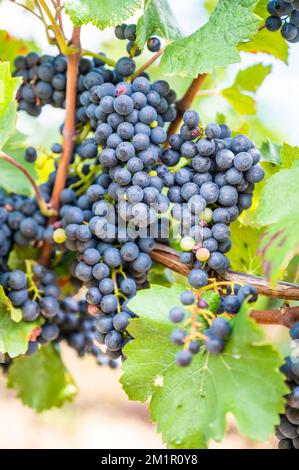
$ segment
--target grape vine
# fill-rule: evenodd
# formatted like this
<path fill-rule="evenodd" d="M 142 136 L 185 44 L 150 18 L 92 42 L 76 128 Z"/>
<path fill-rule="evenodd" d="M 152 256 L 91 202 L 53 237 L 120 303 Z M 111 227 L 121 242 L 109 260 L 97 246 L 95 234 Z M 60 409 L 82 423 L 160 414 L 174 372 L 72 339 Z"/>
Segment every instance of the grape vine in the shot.
<path fill-rule="evenodd" d="M 284 60 L 285 42 L 295 44 L 299 39 L 299 7 L 296 1 L 249 2 L 241 0 L 220 0 L 206 25 L 184 39 L 167 1 L 148 0 L 136 25 L 127 20 L 136 8 L 131 1 L 114 16 L 108 3 L 100 1 L 91 14 L 87 0 L 82 17 L 70 0 L 64 4 L 39 0 L 22 6 L 44 25 L 48 42 L 59 49 L 54 54 L 43 54 L 27 48 L 25 54 L 14 53 L 12 75 L 7 64 L 0 75 L 7 99 L 0 114 L 4 132 L 0 132 L 0 165 L 8 179 L 0 188 L 0 353 L 4 356 L 3 371 L 24 402 L 39 411 L 58 405 L 69 398 L 70 380 L 60 359 L 60 349 L 64 342 L 81 356 L 92 355 L 98 365 L 123 366 L 121 382 L 130 399 L 151 400 L 151 414 L 169 447 L 205 448 L 210 440 L 223 438 L 226 413 L 234 413 L 242 434 L 265 441 L 275 430 L 281 449 L 298 449 L 299 376 L 297 351 L 283 361 L 277 349 L 266 341 L 259 324 L 286 326 L 293 342 L 299 341 L 299 287 L 296 283 L 297 238 L 287 236 L 290 223 L 296 225 L 297 206 L 292 189 L 289 209 L 280 205 L 285 199 L 285 181 L 297 181 L 298 148 L 252 141 L 253 131 L 243 118 L 255 112 L 255 94 L 271 70 L 260 63 L 238 73 L 231 87 L 221 89 L 216 69 L 240 60 L 239 51 L 264 52 Z M 66 110 L 58 142 L 46 143 L 47 151 L 27 140 L 17 151 L 13 144 L 21 138 L 15 127 L 17 112 L 34 120 L 47 111 L 47 106 Z M 44 394 L 22 398 L 23 379 L 17 371 L 48 355 L 60 364 L 62 383 L 56 395 L 44 401 Z M 85 49 L 81 41 L 81 27 L 90 21 L 101 29 L 113 25 L 114 35 L 126 52 L 116 59 Z M 237 121 L 218 112 L 213 123 L 201 118 L 201 100 L 211 95 L 224 97 L 237 113 Z M 184 77 L 184 95 L 178 99 L 173 80 L 164 77 L 175 73 Z M 63 15 L 68 14 L 74 25 L 70 40 L 65 36 Z M 211 37 L 221 46 L 221 57 L 211 56 Z M 268 36 L 280 29 L 281 35 L 270 49 Z M 219 399 L 214 392 L 221 386 L 227 387 Z M 196 404 L 185 403 L 188 392 Z M 229 26 L 230 38 L 224 33 Z M 243 372 L 252 368 L 252 375 Z M 256 383 L 257 393 L 251 393 Z"/>

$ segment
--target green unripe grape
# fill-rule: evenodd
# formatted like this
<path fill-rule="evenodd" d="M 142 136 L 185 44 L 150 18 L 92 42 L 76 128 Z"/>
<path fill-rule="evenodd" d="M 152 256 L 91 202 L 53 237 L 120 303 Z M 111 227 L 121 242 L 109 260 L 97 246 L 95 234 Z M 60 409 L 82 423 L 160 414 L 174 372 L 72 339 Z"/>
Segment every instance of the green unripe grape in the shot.
<path fill-rule="evenodd" d="M 195 240 L 191 237 L 185 236 L 187 237 L 182 238 L 181 243 L 180 241 L 180 246 L 183 251 L 190 251 L 194 248 L 195 244 Z"/>
<path fill-rule="evenodd" d="M 210 208 L 206 208 L 201 214 L 201 219 L 208 223 L 210 223 L 212 220 L 213 216 L 213 212 Z"/>
<path fill-rule="evenodd" d="M 65 242 L 66 240 L 67 239 L 65 230 L 61 228 L 59 228 L 55 230 L 53 234 L 53 239 L 55 243 L 61 244 Z"/>

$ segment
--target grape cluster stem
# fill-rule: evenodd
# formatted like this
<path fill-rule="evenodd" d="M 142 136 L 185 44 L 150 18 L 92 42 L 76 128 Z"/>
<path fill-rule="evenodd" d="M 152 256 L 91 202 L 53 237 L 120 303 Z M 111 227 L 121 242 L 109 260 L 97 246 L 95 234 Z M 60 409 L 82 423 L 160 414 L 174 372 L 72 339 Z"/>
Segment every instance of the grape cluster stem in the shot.
<path fill-rule="evenodd" d="M 166 47 L 162 48 L 155 54 L 146 62 L 138 69 L 135 72 L 130 78 L 131 83 L 136 77 L 137 77 L 141 74 L 149 67 L 164 53 L 165 49 L 165 48 Z"/>
<path fill-rule="evenodd" d="M 77 48 L 76 44 L 72 41 L 70 46 L 68 45 L 63 33 L 63 31 L 57 22 L 50 9 L 46 1 L 44 0 L 38 0 L 37 2 L 42 8 L 46 14 L 49 20 L 58 45 L 61 52 L 62 53 L 66 55 L 74 55 L 75 52 L 77 52 L 76 49 Z"/>
<path fill-rule="evenodd" d="M 116 65 L 116 61 L 113 60 L 100 54 L 98 54 L 86 49 L 82 49 L 81 52 L 81 56 L 90 56 L 94 58 L 96 58 L 100 60 L 104 63 L 110 66 L 115 67 Z"/>

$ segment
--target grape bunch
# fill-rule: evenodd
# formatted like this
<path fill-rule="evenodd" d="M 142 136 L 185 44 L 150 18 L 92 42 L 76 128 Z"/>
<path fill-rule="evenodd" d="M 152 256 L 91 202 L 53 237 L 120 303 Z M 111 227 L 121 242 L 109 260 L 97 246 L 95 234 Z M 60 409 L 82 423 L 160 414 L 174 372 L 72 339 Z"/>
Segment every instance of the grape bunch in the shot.
<path fill-rule="evenodd" d="M 5 270 L 8 257 L 14 243 L 23 247 L 30 245 L 43 240 L 46 228 L 47 218 L 43 215 L 39 209 L 35 198 L 30 198 L 15 194 L 7 194 L 0 188 L 0 220 L 1 224 L 0 229 L 0 268 Z"/>
<path fill-rule="evenodd" d="M 178 353 L 178 362 L 190 363 L 191 355 L 202 346 L 214 353 L 221 353 L 226 336 L 220 331 L 231 328 L 228 319 L 214 317 L 212 325 L 208 305 L 193 291 L 207 286 L 211 271 L 221 273 L 229 269 L 229 260 L 225 255 L 231 248 L 229 224 L 251 206 L 254 184 L 262 180 L 264 173 L 258 163 L 262 155 L 245 135 L 232 136 L 227 125 L 210 124 L 203 129 L 198 112 L 191 110 L 185 112 L 180 133 L 170 136 L 168 145 L 165 124 L 176 119 L 176 94 L 164 79 L 151 82 L 146 72 L 129 81 L 137 68 L 133 57 L 139 54 L 136 45 L 136 25 L 118 25 L 115 30 L 116 37 L 128 40 L 129 57 L 121 57 L 113 68 L 108 67 L 98 58 L 80 60 L 77 87 L 76 125 L 78 138 L 75 142 L 65 189 L 61 192 L 59 221 L 52 223 L 43 218 L 37 234 L 27 239 L 35 244 L 42 240 L 52 244 L 55 251 L 73 253 L 76 259 L 70 274 L 86 289 L 84 301 L 75 307 L 72 298 L 58 303 L 59 312 L 45 325 L 58 342 L 62 337 L 82 355 L 86 351 L 100 357 L 102 362 L 124 358 L 123 347 L 132 339 L 126 328 L 134 315 L 127 304 L 140 288 L 148 287 L 148 273 L 152 265 L 150 254 L 157 242 L 169 244 L 171 230 L 177 230 L 181 248 L 180 260 L 191 267 L 189 276 L 190 292 L 195 298 L 188 308 L 197 310 L 203 317 L 203 325 L 199 333 L 202 344 L 181 330 L 181 341 L 188 347 Z M 19 91 L 19 108 L 37 116 L 44 104 L 64 107 L 67 62 L 65 56 L 41 56 L 31 53 L 24 57 L 20 56 L 15 60 L 16 75 L 22 75 L 24 82 Z M 246 298 L 256 299 L 256 292 L 249 286 L 220 289 L 221 302 L 217 313 L 236 314 Z M 56 164 L 55 169 L 40 189 L 46 202 L 50 201 L 57 172 Z M 24 158 L 33 164 L 38 155 L 35 147 L 27 147 Z M 9 244 L 22 242 L 21 222 L 17 225 Z M 150 38 L 148 46 L 154 53 L 162 46 L 157 38 Z M 63 150 L 61 145 L 57 143 L 52 146 L 52 153 L 59 157 Z M 107 357 L 94 342 L 95 337 L 99 344 L 107 347 Z M 39 91 L 47 88 L 49 97 L 45 98 Z M 175 309 L 173 319 L 178 322 Z"/>
<path fill-rule="evenodd" d="M 172 217 L 177 223 L 179 234 L 182 238 L 180 244 L 182 251 L 179 257 L 182 263 L 194 266 L 189 276 L 189 282 L 193 288 L 200 288 L 207 284 L 208 280 L 207 270 L 212 270 L 220 273 L 226 271 L 229 267 L 229 261 L 225 254 L 231 249 L 230 232 L 229 225 L 245 210 L 251 206 L 255 184 L 262 180 L 265 173 L 258 163 L 261 157 L 259 150 L 255 148 L 251 140 L 244 135 L 231 136 L 231 131 L 226 125 L 210 124 L 203 130 L 200 124 L 200 119 L 196 111 L 188 110 L 183 117 L 184 123 L 180 129 L 180 133 L 172 135 L 169 140 L 170 148 L 164 149 L 161 156 L 162 165 L 157 168 L 157 172 L 168 189 L 167 196 L 172 205 L 171 210 Z M 175 171 L 170 168 L 180 163 L 182 155 L 188 163 Z"/>
<path fill-rule="evenodd" d="M 89 311 L 99 314 L 97 325 L 99 333 L 98 339 L 105 343 L 112 358 L 120 356 L 123 345 L 130 339 L 125 330 L 131 314 L 126 307 L 126 300 L 135 295 L 137 288 L 144 286 L 152 263 L 148 253 L 153 249 L 155 241 L 153 237 L 148 235 L 148 228 L 157 223 L 156 240 L 161 232 L 161 216 L 169 210 L 169 198 L 162 193 L 163 182 L 154 169 L 162 154 L 162 145 L 168 137 L 163 127 L 165 121 L 176 118 L 172 106 L 175 96 L 167 82 L 161 80 L 151 84 L 146 77 L 137 77 L 132 83 L 122 82 L 116 85 L 110 82 L 103 83 L 95 88 L 96 93 L 99 98 L 95 113 L 98 119 L 93 137 L 89 139 L 88 146 L 93 149 L 93 158 L 98 154 L 98 160 L 101 166 L 101 173 L 78 199 L 72 188 L 65 189 L 61 195 L 61 221 L 65 234 L 59 229 L 52 232 L 54 242 L 65 242 L 66 249 L 77 253 L 78 264 L 73 274 L 88 287 L 86 299 L 91 306 Z M 81 101 L 88 107 L 87 93 Z M 114 201 L 114 206 L 108 203 Z"/>
<path fill-rule="evenodd" d="M 76 253 L 77 262 L 73 270 L 73 275 L 82 282 L 87 289 L 85 299 L 89 305 L 88 312 L 97 317 L 96 326 L 98 331 L 96 338 L 99 343 L 106 345 L 109 357 L 116 359 L 121 356 L 123 346 L 131 339 L 126 330 L 132 314 L 127 305 L 129 299 L 133 297 L 139 287 L 143 287 L 146 282 L 147 273 L 153 264 L 148 253 L 154 246 L 154 241 L 150 238 L 138 239 L 138 232 L 131 230 L 130 236 L 123 234 L 124 229 L 119 226 L 120 220 L 116 207 L 103 198 L 104 194 L 110 194 L 99 183 L 106 185 L 109 181 L 109 175 L 102 174 L 98 178 L 97 184 L 93 184 L 89 187 L 86 194 L 80 197 L 77 205 L 70 206 L 66 205 L 61 208 L 62 224 L 65 230 L 66 240 L 65 245 L 67 249 Z M 81 202 L 85 203 L 83 210 Z"/>
<path fill-rule="evenodd" d="M 145 128 L 143 133 L 149 134 L 152 128 L 151 123 L 156 126 L 163 127 L 166 122 L 170 122 L 174 120 L 176 116 L 175 108 L 173 105 L 176 99 L 176 94 L 169 86 L 166 81 L 159 80 L 151 84 L 147 77 L 138 77 L 131 83 L 127 82 L 122 79 L 116 83 L 110 82 L 100 83 L 87 90 L 80 95 L 80 102 L 82 105 L 77 111 L 77 118 L 83 122 L 90 122 L 91 127 L 95 132 L 94 138 L 97 143 L 101 144 L 106 141 L 110 134 L 114 134 L 120 124 L 127 123 L 124 127 L 128 130 L 123 130 L 119 136 L 123 135 L 132 134 L 132 129 L 128 124 L 134 126 L 140 122 L 151 129 Z M 134 61 L 129 58 L 121 58 L 116 65 L 116 70 L 120 67 L 122 77 L 126 77 L 130 75 L 129 64 Z M 139 145 L 147 147 L 145 143 Z"/>
<path fill-rule="evenodd" d="M 299 42 L 299 0 L 271 0 L 268 4 L 268 11 L 270 15 L 266 20 L 265 25 L 268 31 L 274 32 L 280 30 L 281 34 L 284 39 L 290 43 L 295 43 Z"/>
<path fill-rule="evenodd" d="M 134 93 L 130 84 L 124 80 L 135 72 L 136 65 L 132 57 L 123 57 L 118 60 L 114 69 L 108 68 L 100 58 L 89 59 L 82 56 L 79 63 L 79 74 L 77 84 L 77 98 L 76 121 L 79 127 L 89 122 L 93 131 L 102 123 L 107 123 L 114 129 L 120 123 L 116 115 L 112 115 L 110 97 L 117 97 L 122 94 L 130 95 L 134 94 L 132 98 L 136 104 L 135 108 L 130 117 L 130 124 L 138 123 L 137 112 L 148 105 L 155 109 L 159 126 L 163 127 L 164 123 L 173 121 L 177 115 L 173 105 L 176 99 L 176 94 L 165 81 L 158 81 L 153 85 L 151 90 L 136 90 L 145 94 L 146 98 Z M 19 102 L 19 110 L 22 110 L 35 117 L 39 115 L 43 106 L 47 104 L 60 108 L 65 108 L 66 73 L 67 69 L 66 57 L 62 55 L 52 56 L 48 55 L 40 56 L 35 53 L 29 53 L 26 57 L 18 56 L 15 61 L 15 69 L 14 76 L 22 76 L 23 82 L 17 93 L 17 98 Z M 105 98 L 101 106 L 99 105 L 101 98 Z M 147 79 L 147 73 L 141 74 Z M 110 115 L 109 123 L 107 120 Z"/>
<path fill-rule="evenodd" d="M 62 53 L 56 56 L 48 55 L 40 55 L 34 52 L 31 52 L 26 56 L 19 55 L 14 62 L 15 67 L 14 76 L 22 76 L 23 82 L 17 93 L 17 98 L 19 102 L 19 110 L 23 110 L 33 117 L 37 117 L 41 112 L 43 106 L 47 104 L 60 108 L 65 108 L 67 59 Z M 90 59 L 82 57 L 79 63 L 79 74 L 77 84 L 78 95 L 77 96 L 77 122 L 87 121 L 87 117 L 81 108 L 80 100 L 80 96 L 84 91 L 89 90 L 95 85 L 99 85 L 105 81 L 122 80 L 117 76 L 117 72 L 106 68 L 104 62 L 99 58 Z"/>
<path fill-rule="evenodd" d="M 264 172 L 259 165 L 260 153 L 246 136 L 240 135 L 232 138 L 230 129 L 226 125 L 209 124 L 203 131 L 198 114 L 191 110 L 184 113 L 184 123 L 179 133 L 170 137 L 170 148 L 162 149 L 168 137 L 164 129 L 165 115 L 159 107 L 162 101 L 169 112 L 174 97 L 167 82 L 160 80 L 151 84 L 147 77 L 138 77 L 131 83 L 121 82 L 116 85 L 107 81 L 95 88 L 99 99 L 95 113 L 98 119 L 94 134 L 88 141 L 88 146 L 93 149 L 93 157 L 99 160 L 102 173 L 96 177 L 85 193 L 77 198 L 74 190 L 66 189 L 61 196 L 61 223 L 64 230 L 52 231 L 56 242 L 65 242 L 66 249 L 76 253 L 78 263 L 73 273 L 88 288 L 86 299 L 90 306 L 89 310 L 99 316 L 97 326 L 110 355 L 114 358 L 121 356 L 123 347 L 130 338 L 126 331 L 131 313 L 126 308 L 126 301 L 135 295 L 137 289 L 146 285 L 147 273 L 151 266 L 150 252 L 157 241 L 169 242 L 169 233 L 163 233 L 175 221 L 179 220 L 182 252 L 181 261 L 193 267 L 189 276 L 190 286 L 197 289 L 208 285 L 209 270 L 224 272 L 230 265 L 225 253 L 231 248 L 229 223 L 251 205 L 254 184 L 263 178 Z M 238 298 L 228 295 L 226 311 L 238 310 Z M 180 163 L 182 155 L 188 162 L 176 171 L 175 166 Z M 120 313 L 123 321 L 120 326 L 117 322 Z M 131 287 L 126 292 L 123 286 L 128 283 Z"/>
<path fill-rule="evenodd" d="M 82 300 L 78 301 L 71 297 L 65 297 L 60 303 L 60 307 L 59 311 L 52 321 L 58 327 L 59 333 L 56 342 L 66 341 L 69 346 L 75 350 L 80 357 L 90 354 L 96 358 L 97 364 L 102 365 L 108 365 L 112 368 L 117 367 L 117 362 L 114 360 L 109 358 L 95 343 L 97 337 L 96 324 L 96 320 L 95 316 L 88 313 L 88 305 L 86 301 Z"/>
<path fill-rule="evenodd" d="M 220 302 L 215 314 L 209 308 L 209 303 L 201 293 L 200 290 L 193 289 L 184 291 L 180 296 L 181 306 L 177 306 L 172 308 L 169 313 L 169 317 L 172 322 L 180 326 L 171 333 L 171 341 L 177 346 L 184 346 L 176 353 L 176 363 L 183 367 L 188 366 L 192 360 L 192 356 L 198 353 L 204 347 L 206 351 L 214 355 L 218 355 L 223 352 L 225 345 L 225 341 L 229 336 L 232 330 L 232 326 L 229 320 L 239 312 L 243 304 L 247 299 L 250 303 L 256 301 L 258 296 L 255 288 L 248 285 L 241 286 L 237 284 L 228 285 L 224 287 L 221 283 L 216 291 L 220 294 Z M 217 317 L 222 314 L 226 316 Z"/>
<path fill-rule="evenodd" d="M 65 107 L 66 74 L 65 74 L 67 66 L 66 58 L 60 54 L 55 57 L 48 55 L 40 55 L 35 52 L 31 52 L 25 56 L 19 55 L 14 61 L 15 69 L 14 76 L 19 76 L 23 78 L 23 83 L 19 89 L 17 97 L 19 101 L 19 109 L 25 111 L 34 118 L 40 114 L 42 106 L 49 104 L 56 107 Z"/>
<path fill-rule="evenodd" d="M 141 55 L 142 51 L 136 44 L 136 24 L 128 24 L 130 25 L 124 24 L 117 25 L 114 32 L 117 39 L 124 40 L 128 41 L 126 49 L 128 53 L 131 57 L 136 57 Z M 159 38 L 153 36 L 148 39 L 147 43 L 147 47 L 150 52 L 158 52 L 161 48 L 161 42 Z"/>
<path fill-rule="evenodd" d="M 40 339 L 45 342 L 57 340 L 59 332 L 58 327 L 52 323 L 52 319 L 56 316 L 59 310 L 59 298 L 61 294 L 60 288 L 57 285 L 57 281 L 55 273 L 42 267 L 43 266 L 37 264 L 32 267 L 29 262 L 27 265 L 27 273 L 19 269 L 1 272 L 0 282 L 4 289 L 6 294 L 14 307 L 20 309 L 22 314 L 22 319 L 27 322 L 34 322 L 40 317 L 46 322 L 41 326 Z"/>
<path fill-rule="evenodd" d="M 96 328 L 96 318 L 88 313 L 87 303 L 83 301 L 78 302 L 69 297 L 62 299 L 61 293 L 56 274 L 52 271 L 36 263 L 26 262 L 26 271 L 18 269 L 1 272 L 0 277 L 0 283 L 13 306 L 21 311 L 22 320 L 29 323 L 38 321 L 30 337 L 26 355 L 32 355 L 38 350 L 39 346 L 51 342 L 58 343 L 64 339 L 81 357 L 88 353 L 95 356 L 99 365 L 108 365 L 113 368 L 117 365 L 115 361 L 107 357 L 101 349 L 95 344 Z"/>
<path fill-rule="evenodd" d="M 279 441 L 279 449 L 299 449 L 299 359 L 298 354 L 293 357 L 287 357 L 285 363 L 281 369 L 286 376 L 287 383 L 290 389 L 290 393 L 287 397 L 287 402 L 285 414 L 281 415 L 279 424 L 276 430 L 276 435 Z M 293 325 L 290 331 L 290 338 L 296 343 L 298 349 L 299 333 L 299 321 Z"/>

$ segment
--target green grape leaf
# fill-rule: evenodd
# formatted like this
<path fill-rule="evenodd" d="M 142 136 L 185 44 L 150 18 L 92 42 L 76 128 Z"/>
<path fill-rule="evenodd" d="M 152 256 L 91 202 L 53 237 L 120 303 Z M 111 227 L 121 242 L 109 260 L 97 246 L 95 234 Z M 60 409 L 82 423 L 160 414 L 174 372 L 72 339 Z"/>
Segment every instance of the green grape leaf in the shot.
<path fill-rule="evenodd" d="M 2 286 L 0 286 L 0 353 L 4 354 L 7 353 L 12 358 L 25 353 L 28 347 L 28 342 L 31 334 L 37 324 L 33 322 L 28 323 L 28 322 L 21 321 L 21 310 L 13 307 L 9 299 L 6 295 Z"/>
<path fill-rule="evenodd" d="M 178 25 L 170 7 L 168 0 L 146 0 L 145 5 L 144 14 L 139 19 L 137 25 L 137 44 L 142 50 L 149 37 L 155 34 L 170 40 L 176 40 L 181 38 L 181 33 Z"/>
<path fill-rule="evenodd" d="M 273 143 L 270 139 L 267 138 L 262 144 L 260 150 L 262 154 L 263 160 L 264 161 L 268 162 L 273 163 L 276 165 L 280 165 L 281 163 L 281 146 Z"/>
<path fill-rule="evenodd" d="M 153 263 L 152 267 L 148 275 L 148 281 L 150 285 L 155 284 L 170 287 L 172 283 L 171 282 L 167 275 L 167 270 L 161 265 L 157 263 Z"/>
<path fill-rule="evenodd" d="M 14 389 L 23 403 L 38 412 L 61 406 L 67 401 L 71 401 L 75 396 L 77 391 L 76 386 L 72 378 L 62 362 L 60 355 L 53 345 L 48 345 L 40 348 L 38 352 L 31 356 L 24 356 L 16 359 L 9 369 L 8 378 L 8 387 Z"/>
<path fill-rule="evenodd" d="M 144 401 L 155 392 L 155 379 L 160 376 L 162 363 L 166 369 L 172 364 L 174 364 L 174 355 L 177 348 L 171 343 L 169 338 L 173 327 L 169 320 L 169 312 L 172 307 L 179 304 L 179 296 L 184 290 L 180 285 L 174 285 L 170 288 L 152 285 L 150 289 L 140 291 L 129 303 L 129 308 L 140 317 L 144 319 L 138 322 L 131 320 L 129 328 L 130 334 L 134 337 L 139 339 L 126 345 L 126 355 L 130 357 L 132 352 L 132 359 L 128 360 L 123 368 L 125 373 L 122 378 L 121 382 L 130 399 Z M 149 359 L 149 354 L 151 357 L 151 367 L 145 367 L 141 373 L 140 364 L 147 364 Z M 138 378 L 136 368 L 139 369 L 140 374 Z M 158 350 L 161 355 L 157 354 Z M 142 342 L 139 340 L 143 338 Z"/>
<path fill-rule="evenodd" d="M 259 253 L 262 261 L 262 273 L 273 282 L 282 277 L 291 261 L 299 252 L 299 238 L 297 232 L 294 228 L 298 226 L 299 220 L 298 194 L 297 191 L 299 174 L 298 161 L 299 151 L 298 147 L 293 147 L 287 144 L 283 144 L 281 148 L 281 160 L 280 171 L 276 171 L 272 177 L 268 178 L 261 192 L 255 218 L 256 223 L 262 226 L 271 225 L 264 234 L 260 241 Z"/>
<path fill-rule="evenodd" d="M 0 158 L 0 166 L 1 176 L 0 187 L 1 187 L 9 192 L 14 192 L 26 196 L 32 196 L 33 192 L 33 189 L 30 183 L 24 174 L 18 169 L 6 161 Z M 3 151 L 18 162 L 36 179 L 36 173 L 34 165 L 26 161 L 24 157 L 25 149 L 27 146 L 25 142 L 25 136 L 19 133 L 16 133 L 8 139 L 3 147 Z"/>
<path fill-rule="evenodd" d="M 250 115 L 256 114 L 256 103 L 254 97 L 253 97 L 267 76 L 271 71 L 271 66 L 265 66 L 262 64 L 256 64 L 246 69 L 239 71 L 232 86 L 221 91 L 221 95 L 231 104 L 238 113 Z"/>
<path fill-rule="evenodd" d="M 8 265 L 9 269 L 13 270 L 16 269 L 24 269 L 25 267 L 25 260 L 37 260 L 38 257 L 40 253 L 40 250 L 31 246 L 30 245 L 25 247 L 17 245 L 14 245 L 14 249 L 10 251 L 8 261 Z"/>
<path fill-rule="evenodd" d="M 16 128 L 17 110 L 17 103 L 15 99 L 15 94 L 21 83 L 22 79 L 18 77 L 13 78 L 11 75 L 10 66 L 9 62 L 2 62 L 0 65 L 0 149 L 2 149 L 4 144 L 12 134 L 14 134 Z"/>
<path fill-rule="evenodd" d="M 212 14 L 208 22 L 196 32 L 189 36 L 174 42 L 167 47 L 161 61 L 161 68 L 164 73 L 172 75 L 177 74 L 184 76 L 195 77 L 199 74 L 213 71 L 215 67 L 223 67 L 233 63 L 240 62 L 240 55 L 237 49 L 238 45 L 252 37 L 256 31 L 260 19 L 253 12 L 256 2 L 255 0 L 219 0 L 216 8 Z"/>
<path fill-rule="evenodd" d="M 243 225 L 237 219 L 231 226 L 231 232 L 232 248 L 229 253 L 229 257 L 232 269 L 254 275 L 260 274 L 261 269 L 261 259 L 257 255 L 260 238 L 263 232 L 261 229 Z"/>
<path fill-rule="evenodd" d="M 251 53 L 257 53 L 261 52 L 269 54 L 287 63 L 288 57 L 288 44 L 284 39 L 279 31 L 275 32 L 270 32 L 265 27 L 256 34 L 252 40 L 246 43 L 239 46 L 239 50 Z M 265 20 L 269 15 L 267 11 L 267 5 L 269 0 L 260 0 L 256 6 L 255 11 L 254 9 L 255 14 L 262 18 L 260 26 L 264 26 Z"/>
<path fill-rule="evenodd" d="M 292 168 L 279 171 L 269 178 L 266 182 L 261 192 L 259 200 L 259 205 L 256 212 L 256 220 L 257 224 L 264 226 L 276 223 L 287 217 L 299 212 L 298 199 L 298 190 L 299 168 Z"/>
<path fill-rule="evenodd" d="M 10 62 L 12 66 L 14 59 L 19 55 L 24 55 L 32 51 L 40 51 L 36 44 L 32 41 L 24 41 L 23 39 L 17 38 L 11 35 L 5 30 L 0 30 L 0 58 L 2 62 Z"/>
<path fill-rule="evenodd" d="M 290 214 L 273 225 L 266 231 L 260 241 L 259 255 L 261 255 L 262 263 L 262 272 L 271 282 L 275 282 L 282 277 L 292 259 L 299 253 L 299 237 L 297 231 L 293 227 L 298 227 L 299 221 L 299 212 L 297 209 L 297 212 Z"/>
<path fill-rule="evenodd" d="M 286 143 L 284 143 L 281 148 L 280 152 L 281 156 L 282 166 L 285 168 L 291 168 L 295 166 L 298 166 L 299 162 L 299 147 L 295 146 L 292 146 Z"/>
<path fill-rule="evenodd" d="M 141 7 L 142 1 L 140 0 L 66 0 L 65 7 L 66 13 L 70 15 L 71 19 L 75 26 L 79 26 L 90 22 L 100 29 L 104 29 L 109 26 L 115 26 L 133 15 L 137 9 Z"/>
<path fill-rule="evenodd" d="M 282 277 L 292 259 L 299 253 L 299 238 L 297 232 L 294 228 L 298 225 L 299 219 L 298 195 L 297 191 L 299 174 L 298 161 L 298 148 L 284 144 L 281 150 L 281 169 L 268 178 L 261 191 L 259 198 L 259 204 L 256 211 L 255 218 L 255 222 L 261 226 L 271 225 L 260 240 L 259 254 L 262 261 L 262 273 L 268 277 L 273 282 Z"/>
<path fill-rule="evenodd" d="M 217 357 L 210 355 L 204 351 L 194 357 L 190 366 L 182 369 L 176 365 L 174 359 L 176 347 L 170 343 L 169 336 L 174 327 L 168 318 L 169 308 L 177 304 L 180 291 L 176 285 L 171 288 L 156 287 L 148 291 L 141 291 L 134 300 L 130 302 L 130 307 L 141 317 L 130 322 L 129 331 L 135 339 L 125 347 L 127 359 L 122 366 L 123 372 L 121 382 L 130 399 L 143 401 L 150 399 L 150 410 L 153 421 L 157 422 L 158 428 L 169 447 L 186 449 L 206 448 L 210 439 L 222 440 L 226 426 L 226 415 L 230 412 L 235 416 L 240 432 L 252 439 L 265 440 L 270 436 L 279 420 L 279 414 L 284 408 L 284 395 L 287 391 L 283 375 L 278 371 L 284 360 L 273 347 L 265 344 L 265 339 L 262 331 L 243 309 L 233 321 L 233 332 L 227 342 L 224 353 Z"/>

